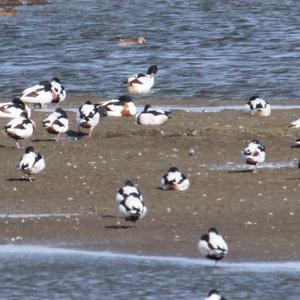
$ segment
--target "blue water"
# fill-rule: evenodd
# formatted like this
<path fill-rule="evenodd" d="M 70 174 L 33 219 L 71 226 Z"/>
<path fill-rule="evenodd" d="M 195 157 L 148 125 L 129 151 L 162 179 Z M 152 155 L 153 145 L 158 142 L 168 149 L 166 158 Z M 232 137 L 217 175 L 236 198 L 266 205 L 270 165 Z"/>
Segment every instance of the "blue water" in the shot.
<path fill-rule="evenodd" d="M 299 56 L 300 44 L 299 21 L 300 2 L 296 0 L 241 1 L 237 0 L 206 0 L 168 1 L 164 0 L 144 1 L 133 0 L 124 2 L 119 0 L 100 1 L 94 0 L 49 0 L 49 4 L 38 6 L 25 6 L 18 8 L 20 17 L 0 17 L 0 97 L 10 97 L 17 94 L 23 89 L 42 79 L 49 79 L 55 75 L 61 77 L 64 82 L 69 94 L 86 95 L 99 95 L 107 98 L 118 96 L 126 91 L 126 86 L 121 83 L 132 73 L 145 72 L 149 65 L 157 63 L 159 70 L 152 93 L 140 97 L 172 98 L 247 99 L 254 93 L 268 99 L 284 99 L 299 98 L 300 93 L 299 76 L 300 61 Z M 145 45 L 126 47 L 117 45 L 118 38 L 144 34 L 147 41 Z"/>
<path fill-rule="evenodd" d="M 67 250 L 37 247 L 3 246 L 0 249 L 0 269 L 1 299 L 133 299 L 204 299 L 210 289 L 216 288 L 228 299 L 252 299 L 293 300 L 300 299 L 300 286 L 299 282 L 300 264 L 295 262 L 287 263 L 222 263 L 216 268 L 209 262 L 195 259 L 152 257 L 142 257 L 110 253 Z"/>

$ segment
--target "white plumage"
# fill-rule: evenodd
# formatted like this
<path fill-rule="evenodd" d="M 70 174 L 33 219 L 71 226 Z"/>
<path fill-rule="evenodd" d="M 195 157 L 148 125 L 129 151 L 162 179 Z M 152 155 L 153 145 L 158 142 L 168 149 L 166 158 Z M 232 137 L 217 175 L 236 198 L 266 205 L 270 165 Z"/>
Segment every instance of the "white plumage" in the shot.
<path fill-rule="evenodd" d="M 208 258 L 208 259 L 212 259 L 216 261 L 220 260 L 226 256 L 228 252 L 228 248 L 227 244 L 222 236 L 218 232 L 215 228 L 211 228 L 206 234 L 202 235 L 202 236 L 198 244 L 198 248 L 201 254 Z"/>
<path fill-rule="evenodd" d="M 208 293 L 207 299 L 206 297 L 205 300 L 226 300 L 217 290 L 214 289 L 212 290 Z"/>
<path fill-rule="evenodd" d="M 2 103 L 0 105 L 0 117 L 7 118 L 17 118 L 21 116 L 23 114 L 21 113 L 26 113 L 29 118 L 31 115 L 31 110 L 28 106 L 24 104 L 25 103 L 18 98 L 16 98 L 11 101 L 12 102 Z"/>
<path fill-rule="evenodd" d="M 18 142 L 19 140 L 26 139 L 32 136 L 33 133 L 35 128 L 35 124 L 31 119 L 27 118 L 27 114 L 23 113 L 20 117 L 13 119 L 4 127 L 4 129 L 8 136 L 16 140 L 16 147 L 20 149 L 20 146 Z"/>
<path fill-rule="evenodd" d="M 64 100 L 66 96 L 66 92 L 64 87 L 61 83 L 59 79 L 55 77 L 51 81 L 42 81 L 38 84 L 33 86 L 26 89 L 22 92 L 22 96 L 20 98 L 23 102 L 28 103 L 38 104 L 42 106 L 51 103 L 58 103 Z"/>
<path fill-rule="evenodd" d="M 37 174 L 44 170 L 45 166 L 45 161 L 42 155 L 39 153 L 34 152 L 34 148 L 32 147 L 27 147 L 24 154 L 21 159 L 19 165 L 17 166 L 19 170 L 21 170 L 27 177 L 29 181 L 35 180 L 32 176 L 33 174 Z"/>
<path fill-rule="evenodd" d="M 300 126 L 300 119 L 298 119 L 294 121 L 289 124 L 289 127 L 294 128 L 299 128 Z"/>
<path fill-rule="evenodd" d="M 135 194 L 139 195 L 140 200 L 143 201 L 143 198 L 141 193 L 137 187 L 135 186 L 131 180 L 127 180 L 122 188 L 119 189 L 116 195 L 116 200 L 118 204 L 131 194 Z"/>
<path fill-rule="evenodd" d="M 125 95 L 126 96 L 120 96 L 118 100 L 115 99 L 107 101 L 100 102 L 97 106 L 105 107 L 106 111 L 107 111 L 107 116 L 121 117 L 126 116 L 124 117 L 133 116 L 136 114 L 136 107 L 131 98 L 130 97 Z"/>
<path fill-rule="evenodd" d="M 100 117 L 100 113 L 102 117 L 108 115 L 106 114 L 105 113 L 105 109 L 100 107 L 99 110 L 96 105 L 91 103 L 90 101 L 86 101 L 85 104 L 81 105 L 78 110 L 77 113 L 77 117 L 76 119 L 78 127 L 80 132 L 87 134 L 91 137 L 93 129 L 99 123 Z"/>
<path fill-rule="evenodd" d="M 128 91 L 133 94 L 139 94 L 149 92 L 152 87 L 154 84 L 154 77 L 158 70 L 157 65 L 153 65 L 148 68 L 147 73 L 148 74 L 138 73 L 140 74 L 135 74 L 132 76 L 128 78 L 127 83 Z"/>
<path fill-rule="evenodd" d="M 174 167 L 171 167 L 166 174 L 162 177 L 161 182 L 161 188 L 164 190 L 168 190 L 173 189 L 181 191 L 187 190 L 188 189 L 190 185 L 190 181 L 189 180 L 184 174 L 180 172 L 178 168 Z"/>
<path fill-rule="evenodd" d="M 136 120 L 137 124 L 146 125 L 161 125 L 167 122 L 170 117 L 171 119 L 171 112 L 169 112 L 157 109 L 152 109 L 150 104 L 146 104 L 148 105 L 145 105 L 144 110 L 136 115 Z"/>
<path fill-rule="evenodd" d="M 246 105 L 247 109 L 249 109 L 251 114 L 251 115 L 260 116 L 270 116 L 271 112 L 271 108 L 269 102 L 261 98 L 258 96 L 252 96 L 248 101 Z"/>
<path fill-rule="evenodd" d="M 68 117 L 65 111 L 59 108 L 57 108 L 54 112 L 49 115 L 43 122 L 43 125 L 49 133 L 53 134 L 57 134 L 56 142 L 57 141 L 58 141 L 62 133 L 64 133 L 68 131 L 69 126 L 69 122 Z"/>
<path fill-rule="evenodd" d="M 255 166 L 260 163 L 264 162 L 266 154 L 265 151 L 265 146 L 261 144 L 258 140 L 254 139 L 250 141 L 248 145 L 242 152 L 242 154 L 246 160 L 246 163 L 251 165 L 255 165 Z"/>

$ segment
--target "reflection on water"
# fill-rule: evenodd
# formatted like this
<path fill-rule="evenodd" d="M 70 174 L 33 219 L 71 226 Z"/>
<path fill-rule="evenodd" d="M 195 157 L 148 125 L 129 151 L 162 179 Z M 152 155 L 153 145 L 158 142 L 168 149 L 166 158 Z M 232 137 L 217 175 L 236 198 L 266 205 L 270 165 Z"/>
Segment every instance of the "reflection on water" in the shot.
<path fill-rule="evenodd" d="M 200 1 L 196 0 L 180 1 L 140 1 L 136 0 L 124 2 L 119 0 L 104 1 L 90 0 L 75 0 L 69 1 L 49 0 L 49 4 L 38 6 L 26 6 L 18 8 L 20 17 L 0 17 L 0 75 L 0 96 L 12 96 L 41 79 L 48 79 L 55 75 L 62 78 L 69 93 L 114 97 L 126 92 L 126 87 L 121 83 L 132 73 L 146 71 L 149 65 L 158 64 L 159 70 L 155 86 L 149 97 L 166 98 L 174 98 L 193 97 L 209 99 L 247 99 L 255 93 L 270 99 L 298 98 L 300 93 L 298 70 L 300 65 L 299 54 L 299 13 L 300 2 L 296 0 L 242 1 Z M 147 43 L 137 46 L 118 46 L 118 38 L 144 35 Z"/>
<path fill-rule="evenodd" d="M 97 252 L 78 251 L 33 247 L 1 246 L 0 251 L 0 271 L 1 295 L 3 299 L 203 299 L 211 288 L 218 288 L 229 299 L 278 299 L 294 300 L 298 299 L 300 291 L 299 282 L 300 266 L 297 262 L 272 264 L 262 263 L 220 263 L 219 267 L 215 268 L 208 262 L 202 260 L 192 259 L 152 257 L 143 257 Z"/>

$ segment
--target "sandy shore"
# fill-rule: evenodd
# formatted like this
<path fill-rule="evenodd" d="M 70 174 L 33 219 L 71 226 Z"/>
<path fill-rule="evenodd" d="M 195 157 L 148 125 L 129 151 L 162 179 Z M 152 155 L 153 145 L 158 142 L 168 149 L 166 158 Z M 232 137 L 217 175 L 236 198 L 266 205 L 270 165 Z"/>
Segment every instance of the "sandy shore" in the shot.
<path fill-rule="evenodd" d="M 198 239 L 209 227 L 216 226 L 227 239 L 230 249 L 227 260 L 300 260 L 300 209 L 300 175 L 297 166 L 277 169 L 260 169 L 257 174 L 246 172 L 231 172 L 213 169 L 212 165 L 232 162 L 237 164 L 244 163 L 240 153 L 249 139 L 257 138 L 266 145 L 268 162 L 290 162 L 295 164 L 299 156 L 299 148 L 292 147 L 295 138 L 299 137 L 299 131 L 287 128 L 288 123 L 300 117 L 300 110 L 275 110 L 269 118 L 254 118 L 241 111 L 224 111 L 220 113 L 188 113 L 181 111 L 173 111 L 173 118 L 162 127 L 143 127 L 135 124 L 133 118 L 105 118 L 95 130 L 92 138 L 84 137 L 78 139 L 74 113 L 69 113 L 71 124 L 70 132 L 61 142 L 55 143 L 50 135 L 42 128 L 41 122 L 47 113 L 32 112 L 38 129 L 30 140 L 25 141 L 25 145 L 32 145 L 45 156 L 47 164 L 45 171 L 32 183 L 20 180 L 21 175 L 16 168 L 23 151 L 14 148 L 14 141 L 2 134 L 0 138 L 1 167 L 0 244 L 31 244 L 51 246 L 117 251 L 137 254 L 200 257 L 197 248 Z M 115 194 L 127 178 L 137 183 L 143 193 L 148 212 L 147 216 L 134 226 L 118 218 L 115 202 Z M 191 179 L 191 188 L 185 192 L 163 191 L 159 189 L 160 177 L 172 166 L 177 166 Z M 32 217 L 25 214 L 71 214 L 67 215 Z M 0 119 L 1 128 L 7 123 L 7 119 Z M 187 135 L 192 130 L 196 131 L 194 136 Z M 189 155 L 190 148 L 194 150 L 194 155 Z M 22 218 L 11 214 L 24 214 Z M 68 100 L 67 106 L 76 103 Z"/>

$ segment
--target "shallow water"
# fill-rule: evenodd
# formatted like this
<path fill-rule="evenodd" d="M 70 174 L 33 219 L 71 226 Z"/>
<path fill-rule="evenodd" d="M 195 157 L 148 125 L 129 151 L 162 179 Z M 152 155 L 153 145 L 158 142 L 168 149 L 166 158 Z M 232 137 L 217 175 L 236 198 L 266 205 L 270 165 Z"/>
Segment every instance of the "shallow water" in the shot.
<path fill-rule="evenodd" d="M 255 93 L 269 99 L 299 98 L 300 90 L 298 71 L 300 66 L 299 53 L 300 44 L 299 23 L 299 14 L 300 2 L 296 0 L 242 1 L 235 0 L 225 1 L 218 0 L 204 1 L 191 0 L 185 1 L 134 1 L 125 2 L 118 0 L 103 1 L 91 0 L 74 0 L 70 1 L 50 0 L 48 5 L 19 7 L 20 17 L 0 17 L 0 97 L 10 97 L 19 93 L 23 89 L 43 79 L 49 79 L 55 75 L 62 78 L 69 93 L 89 95 L 101 95 L 109 98 L 118 96 L 126 91 L 126 87 L 121 83 L 131 74 L 137 72 L 145 72 L 149 65 L 157 64 L 159 68 L 155 86 L 149 97 L 166 98 L 185 98 L 192 97 L 214 99 L 247 99 Z M 119 38 L 144 34 L 147 41 L 146 45 L 130 47 L 116 45 Z"/>
<path fill-rule="evenodd" d="M 142 257 L 101 252 L 76 251 L 38 247 L 2 246 L 0 250 L 0 270 L 1 298 L 6 299 L 158 299 L 204 299 L 210 289 L 215 288 L 220 290 L 227 299 L 251 299 L 294 300 L 299 299 L 300 291 L 299 279 L 300 271 L 300 266 L 298 262 L 282 263 L 220 263 L 218 267 L 214 268 L 212 263 L 198 259 L 151 257 Z"/>

